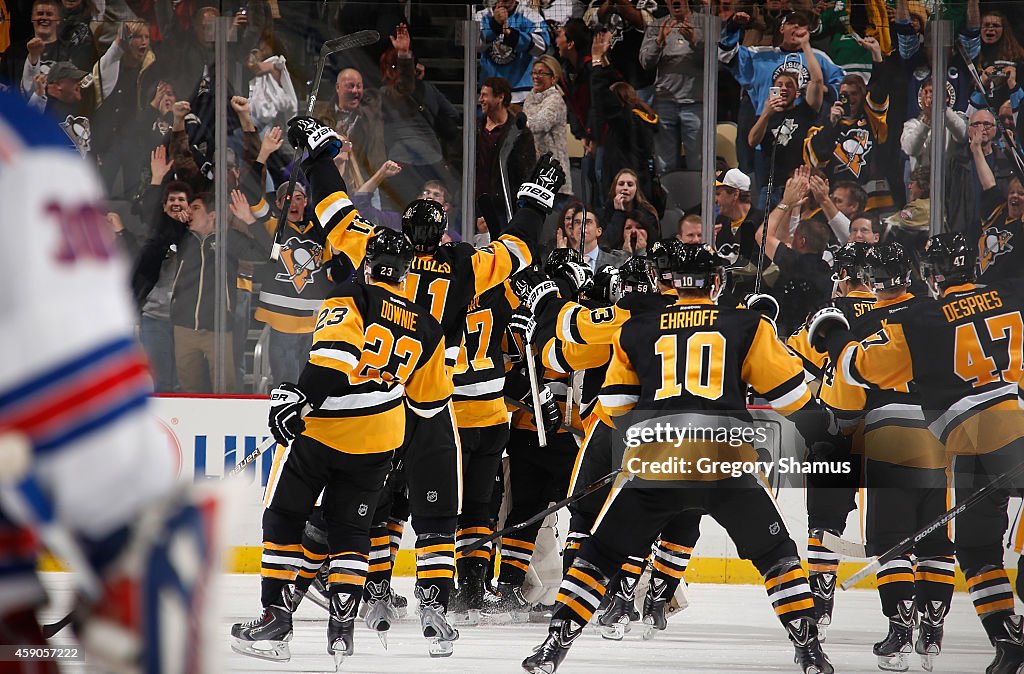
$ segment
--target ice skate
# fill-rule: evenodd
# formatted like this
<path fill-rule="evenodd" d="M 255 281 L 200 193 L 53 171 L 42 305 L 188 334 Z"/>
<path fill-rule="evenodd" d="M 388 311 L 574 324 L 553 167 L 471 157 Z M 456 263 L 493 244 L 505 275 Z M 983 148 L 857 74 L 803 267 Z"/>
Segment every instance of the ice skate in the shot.
<path fill-rule="evenodd" d="M 933 671 L 935 658 L 940 654 L 943 634 L 943 626 L 946 608 L 942 602 L 932 601 L 921 616 L 920 628 L 915 646 L 916 653 L 920 656 L 922 668 L 926 671 Z"/>
<path fill-rule="evenodd" d="M 554 608 L 554 604 L 547 604 L 537 603 L 532 606 L 530 610 L 529 622 L 534 623 L 549 623 L 553 615 Z"/>
<path fill-rule="evenodd" d="M 280 606 L 270 606 L 263 609 L 258 617 L 248 622 L 233 624 L 231 632 L 233 639 L 232 650 L 241 654 L 276 662 L 288 662 L 291 656 L 288 644 L 292 637 L 292 612 L 288 608 Z"/>
<path fill-rule="evenodd" d="M 390 585 L 386 579 L 378 582 L 370 582 L 366 584 L 367 599 L 364 603 L 366 611 L 360 611 L 363 615 L 367 627 L 376 632 L 379 639 L 386 651 L 387 647 L 387 633 L 391 627 L 400 618 L 391 603 L 391 596 Z"/>
<path fill-rule="evenodd" d="M 488 622 L 500 624 L 529 622 L 530 604 L 526 601 L 521 588 L 510 583 L 503 583 L 499 582 L 490 602 L 486 602 L 482 611 L 484 619 Z"/>
<path fill-rule="evenodd" d="M 909 657 L 913 650 L 914 605 L 912 600 L 903 600 L 898 603 L 898 615 L 889 618 L 889 631 L 885 638 L 874 645 L 873 652 L 878 658 L 878 666 L 880 670 L 902 672 L 909 670 Z"/>
<path fill-rule="evenodd" d="M 330 597 L 328 581 L 329 565 L 325 562 L 318 571 L 305 595 L 317 605 L 328 611 L 330 610 Z"/>
<path fill-rule="evenodd" d="M 459 577 L 459 587 L 453 595 L 448 611 L 449 621 L 455 626 L 478 625 L 481 619 L 481 614 L 484 604 L 484 579 L 485 571 L 483 563 L 475 564 L 466 563 Z"/>
<path fill-rule="evenodd" d="M 626 595 L 627 588 L 621 587 L 614 595 L 608 608 L 598 620 L 602 637 L 611 640 L 621 640 L 625 634 L 630 631 L 630 623 L 635 620 L 640 620 L 640 615 L 636 612 L 631 593 Z"/>
<path fill-rule="evenodd" d="M 821 643 L 826 640 L 827 632 L 830 626 L 834 607 L 834 598 L 836 586 L 836 573 L 815 573 L 808 576 L 809 584 L 812 592 L 817 619 L 818 639 Z"/>
<path fill-rule="evenodd" d="M 644 598 L 643 615 L 644 631 L 642 637 L 645 641 L 653 638 L 656 632 L 665 630 L 667 626 L 665 593 L 667 589 L 667 583 L 662 579 L 652 579 Z"/>
<path fill-rule="evenodd" d="M 419 602 L 419 611 L 423 636 L 429 640 L 429 653 L 431 657 L 450 657 L 453 652 L 453 642 L 459 638 L 459 632 L 449 624 L 444 606 L 437 599 L 440 590 L 435 586 L 430 586 L 425 590 L 418 586 L 414 589 L 416 597 Z"/>
<path fill-rule="evenodd" d="M 995 637 L 994 642 L 996 650 L 995 658 L 985 670 L 985 674 L 1016 674 L 1024 663 L 1024 617 L 1017 615 L 1011 615 L 1004 620 L 1005 633 Z"/>
<path fill-rule="evenodd" d="M 803 674 L 834 674 L 834 669 L 821 647 L 817 634 L 817 626 L 812 618 L 804 617 L 789 621 L 786 626 L 789 637 L 795 648 L 795 661 Z"/>
<path fill-rule="evenodd" d="M 343 661 L 354 653 L 354 625 L 357 609 L 358 595 L 349 593 L 340 593 L 331 597 L 330 610 L 330 617 L 328 623 L 327 653 L 333 656 L 335 665 L 335 672 L 339 669 Z"/>
<path fill-rule="evenodd" d="M 582 632 L 583 626 L 569 620 L 557 619 L 550 624 L 548 636 L 532 655 L 523 660 L 522 666 L 525 671 L 534 674 L 553 674 L 567 654 L 573 642 Z"/>

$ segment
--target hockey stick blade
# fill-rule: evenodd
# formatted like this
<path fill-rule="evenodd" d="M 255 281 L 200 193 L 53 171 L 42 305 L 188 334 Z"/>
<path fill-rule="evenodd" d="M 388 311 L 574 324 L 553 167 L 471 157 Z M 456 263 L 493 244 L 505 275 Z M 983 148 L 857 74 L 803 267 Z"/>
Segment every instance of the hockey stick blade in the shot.
<path fill-rule="evenodd" d="M 380 40 L 380 35 L 378 31 L 374 30 L 363 30 L 350 34 L 341 36 L 324 42 L 321 51 L 328 54 L 374 44 Z"/>
<path fill-rule="evenodd" d="M 504 536 L 527 527 L 536 522 L 544 519 L 548 515 L 561 509 L 597 491 L 613 481 L 621 472 L 617 469 L 589 485 L 582 491 L 558 502 L 553 504 L 525 521 L 518 524 L 506 527 L 486 537 L 479 539 L 459 552 L 464 556 L 482 548 L 487 544 Z M 632 479 L 636 475 L 631 473 L 626 482 Z"/>
<path fill-rule="evenodd" d="M 824 531 L 822 539 L 822 544 L 827 548 L 834 552 L 847 557 L 863 559 L 867 557 L 864 544 L 854 542 L 843 539 L 829 531 Z"/>

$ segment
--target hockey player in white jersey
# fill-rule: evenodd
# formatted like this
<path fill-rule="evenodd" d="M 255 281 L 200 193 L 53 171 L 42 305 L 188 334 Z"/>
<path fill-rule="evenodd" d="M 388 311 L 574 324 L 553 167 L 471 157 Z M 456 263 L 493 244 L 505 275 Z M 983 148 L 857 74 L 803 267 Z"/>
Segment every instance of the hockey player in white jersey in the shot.
<path fill-rule="evenodd" d="M 203 659 L 203 585 L 216 567 L 210 517 L 220 506 L 215 499 L 197 503 L 179 496 L 172 454 L 146 407 L 152 387 L 146 363 L 133 337 L 134 314 L 127 287 L 127 271 L 106 221 L 99 178 L 71 147 L 60 128 L 16 99 L 0 93 L 0 221 L 6 244 L 0 248 L 0 351 L 4 354 L 0 371 L 0 631 L 4 643 L 45 645 L 35 613 L 45 598 L 31 563 L 40 541 L 77 571 L 83 586 L 71 621 L 94 669 L 134 672 L 214 671 Z M 55 665 L 25 661 L 3 671 L 56 671 Z M 186 549 L 191 573 L 179 573 L 174 560 Z"/>

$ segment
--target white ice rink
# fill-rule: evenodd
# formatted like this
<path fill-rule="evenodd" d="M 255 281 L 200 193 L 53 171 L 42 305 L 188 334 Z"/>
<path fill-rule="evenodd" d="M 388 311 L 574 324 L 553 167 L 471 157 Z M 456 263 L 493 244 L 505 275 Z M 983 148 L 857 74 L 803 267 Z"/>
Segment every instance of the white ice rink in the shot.
<path fill-rule="evenodd" d="M 590 629 L 580 636 L 558 674 L 584 674 L 668 672 L 727 673 L 797 672 L 792 660 L 793 651 L 760 586 L 693 584 L 689 588 L 690 607 L 669 621 L 668 629 L 650 641 L 642 641 L 636 629 L 621 642 L 606 641 Z M 411 614 L 391 630 L 387 652 L 361 622 L 357 623 L 355 655 L 342 665 L 343 673 L 394 674 L 418 673 L 499 674 L 522 672 L 518 664 L 543 638 L 547 627 L 542 624 L 463 627 L 452 658 L 430 659 L 419 631 L 419 620 Z M 228 648 L 230 623 L 252 618 L 259 612 L 259 578 L 255 575 L 225 575 L 222 584 L 224 617 L 217 629 L 224 650 L 220 672 L 333 672 L 333 661 L 326 653 L 326 613 L 308 601 L 297 611 L 290 663 L 273 663 L 236 654 Z M 825 647 L 837 671 L 844 674 L 878 672 L 870 646 L 884 635 L 886 628 L 875 591 L 857 590 L 837 593 L 835 617 Z M 934 671 L 963 674 L 983 672 L 994 652 L 984 634 L 966 593 L 956 593 L 946 628 L 943 652 Z M 44 574 L 54 602 L 42 617 L 49 623 L 63 616 L 70 599 L 70 577 L 65 574 Z M 412 603 L 412 578 L 396 578 L 396 586 Z M 64 633 L 51 640 L 54 645 L 72 643 Z M 65 671 L 91 671 L 86 664 L 68 666 Z M 910 672 L 922 671 L 914 655 Z"/>

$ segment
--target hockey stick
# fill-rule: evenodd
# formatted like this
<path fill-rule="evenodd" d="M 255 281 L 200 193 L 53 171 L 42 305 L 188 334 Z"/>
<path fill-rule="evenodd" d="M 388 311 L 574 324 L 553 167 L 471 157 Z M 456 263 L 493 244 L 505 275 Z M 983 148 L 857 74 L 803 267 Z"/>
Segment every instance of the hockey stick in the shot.
<path fill-rule="evenodd" d="M 780 144 L 778 136 L 773 143 L 770 162 L 764 213 L 761 227 L 762 231 L 761 245 L 759 247 L 759 256 L 755 281 L 754 294 L 760 294 L 764 271 L 765 249 L 767 243 L 768 231 L 768 227 L 771 210 L 769 207 L 770 201 L 772 195 L 776 162 L 776 151 Z M 788 145 L 789 140 L 789 136 L 783 136 L 782 146 Z"/>
<path fill-rule="evenodd" d="M 993 104 L 992 98 L 985 88 L 974 62 L 970 59 L 962 42 L 956 40 L 958 50 L 974 80 L 976 87 L 985 99 L 986 107 L 994 117 L 997 130 L 1007 146 L 1013 159 L 1018 179 L 1024 184 L 1024 160 L 1019 153 L 1014 139 L 1010 132 L 1002 123 L 998 114 L 998 107 Z"/>
<path fill-rule="evenodd" d="M 465 556 L 506 535 L 525 528 L 555 512 L 599 490 L 610 483 L 620 474 L 620 470 L 617 469 L 587 486 L 583 491 L 553 504 L 521 523 L 504 528 L 484 538 L 478 540 L 460 551 L 461 556 Z M 631 474 L 627 480 L 631 480 L 635 474 Z"/>
<path fill-rule="evenodd" d="M 574 381 L 575 371 L 569 371 L 567 378 L 568 388 L 566 398 L 566 418 L 571 422 L 575 399 L 575 390 Z M 579 251 L 581 258 L 585 261 L 584 243 L 585 239 L 585 231 L 587 224 L 587 216 L 586 205 L 581 203 L 581 227 L 579 245 Z"/>
<path fill-rule="evenodd" d="M 547 443 L 546 432 L 544 428 L 543 419 L 542 415 L 539 415 L 541 409 L 540 400 L 540 390 L 534 354 L 528 336 L 524 336 L 524 358 L 526 362 L 531 391 L 531 397 L 536 424 L 535 425 L 538 437 L 538 443 L 540 447 L 546 447 Z"/>
<path fill-rule="evenodd" d="M 949 510 L 915 533 L 910 535 L 880 555 L 840 585 L 843 590 L 849 589 L 866 577 L 897 557 L 939 528 L 947 524 L 956 517 L 990 495 L 992 491 L 1000 487 L 1014 477 L 1024 472 L 1024 461 L 1015 468 L 1002 474 L 980 489 L 975 492 L 966 500 Z"/>
<path fill-rule="evenodd" d="M 533 415 L 536 421 L 537 417 L 533 412 L 533 409 L 529 406 L 509 396 L 505 396 L 505 402 L 510 405 Z M 585 436 L 584 432 L 563 422 L 560 427 L 563 430 L 581 438 Z"/>
<path fill-rule="evenodd" d="M 234 467 L 228 475 L 228 477 L 232 477 L 241 473 L 249 464 L 253 463 L 256 459 L 273 446 L 277 444 L 275 438 L 271 437 L 268 438 L 252 452 L 248 455 L 239 463 Z"/>
<path fill-rule="evenodd" d="M 331 54 L 376 43 L 381 38 L 376 30 L 364 30 L 326 41 L 321 48 L 315 76 L 307 97 L 306 106 L 306 116 L 312 116 L 317 98 L 317 92 L 320 86 L 327 58 Z M 297 178 L 297 173 L 302 153 L 301 148 L 294 148 L 297 150 L 285 195 L 285 200 L 278 221 L 271 253 L 271 260 L 275 262 L 279 259 L 283 235 L 287 223 L 287 219 Z"/>

